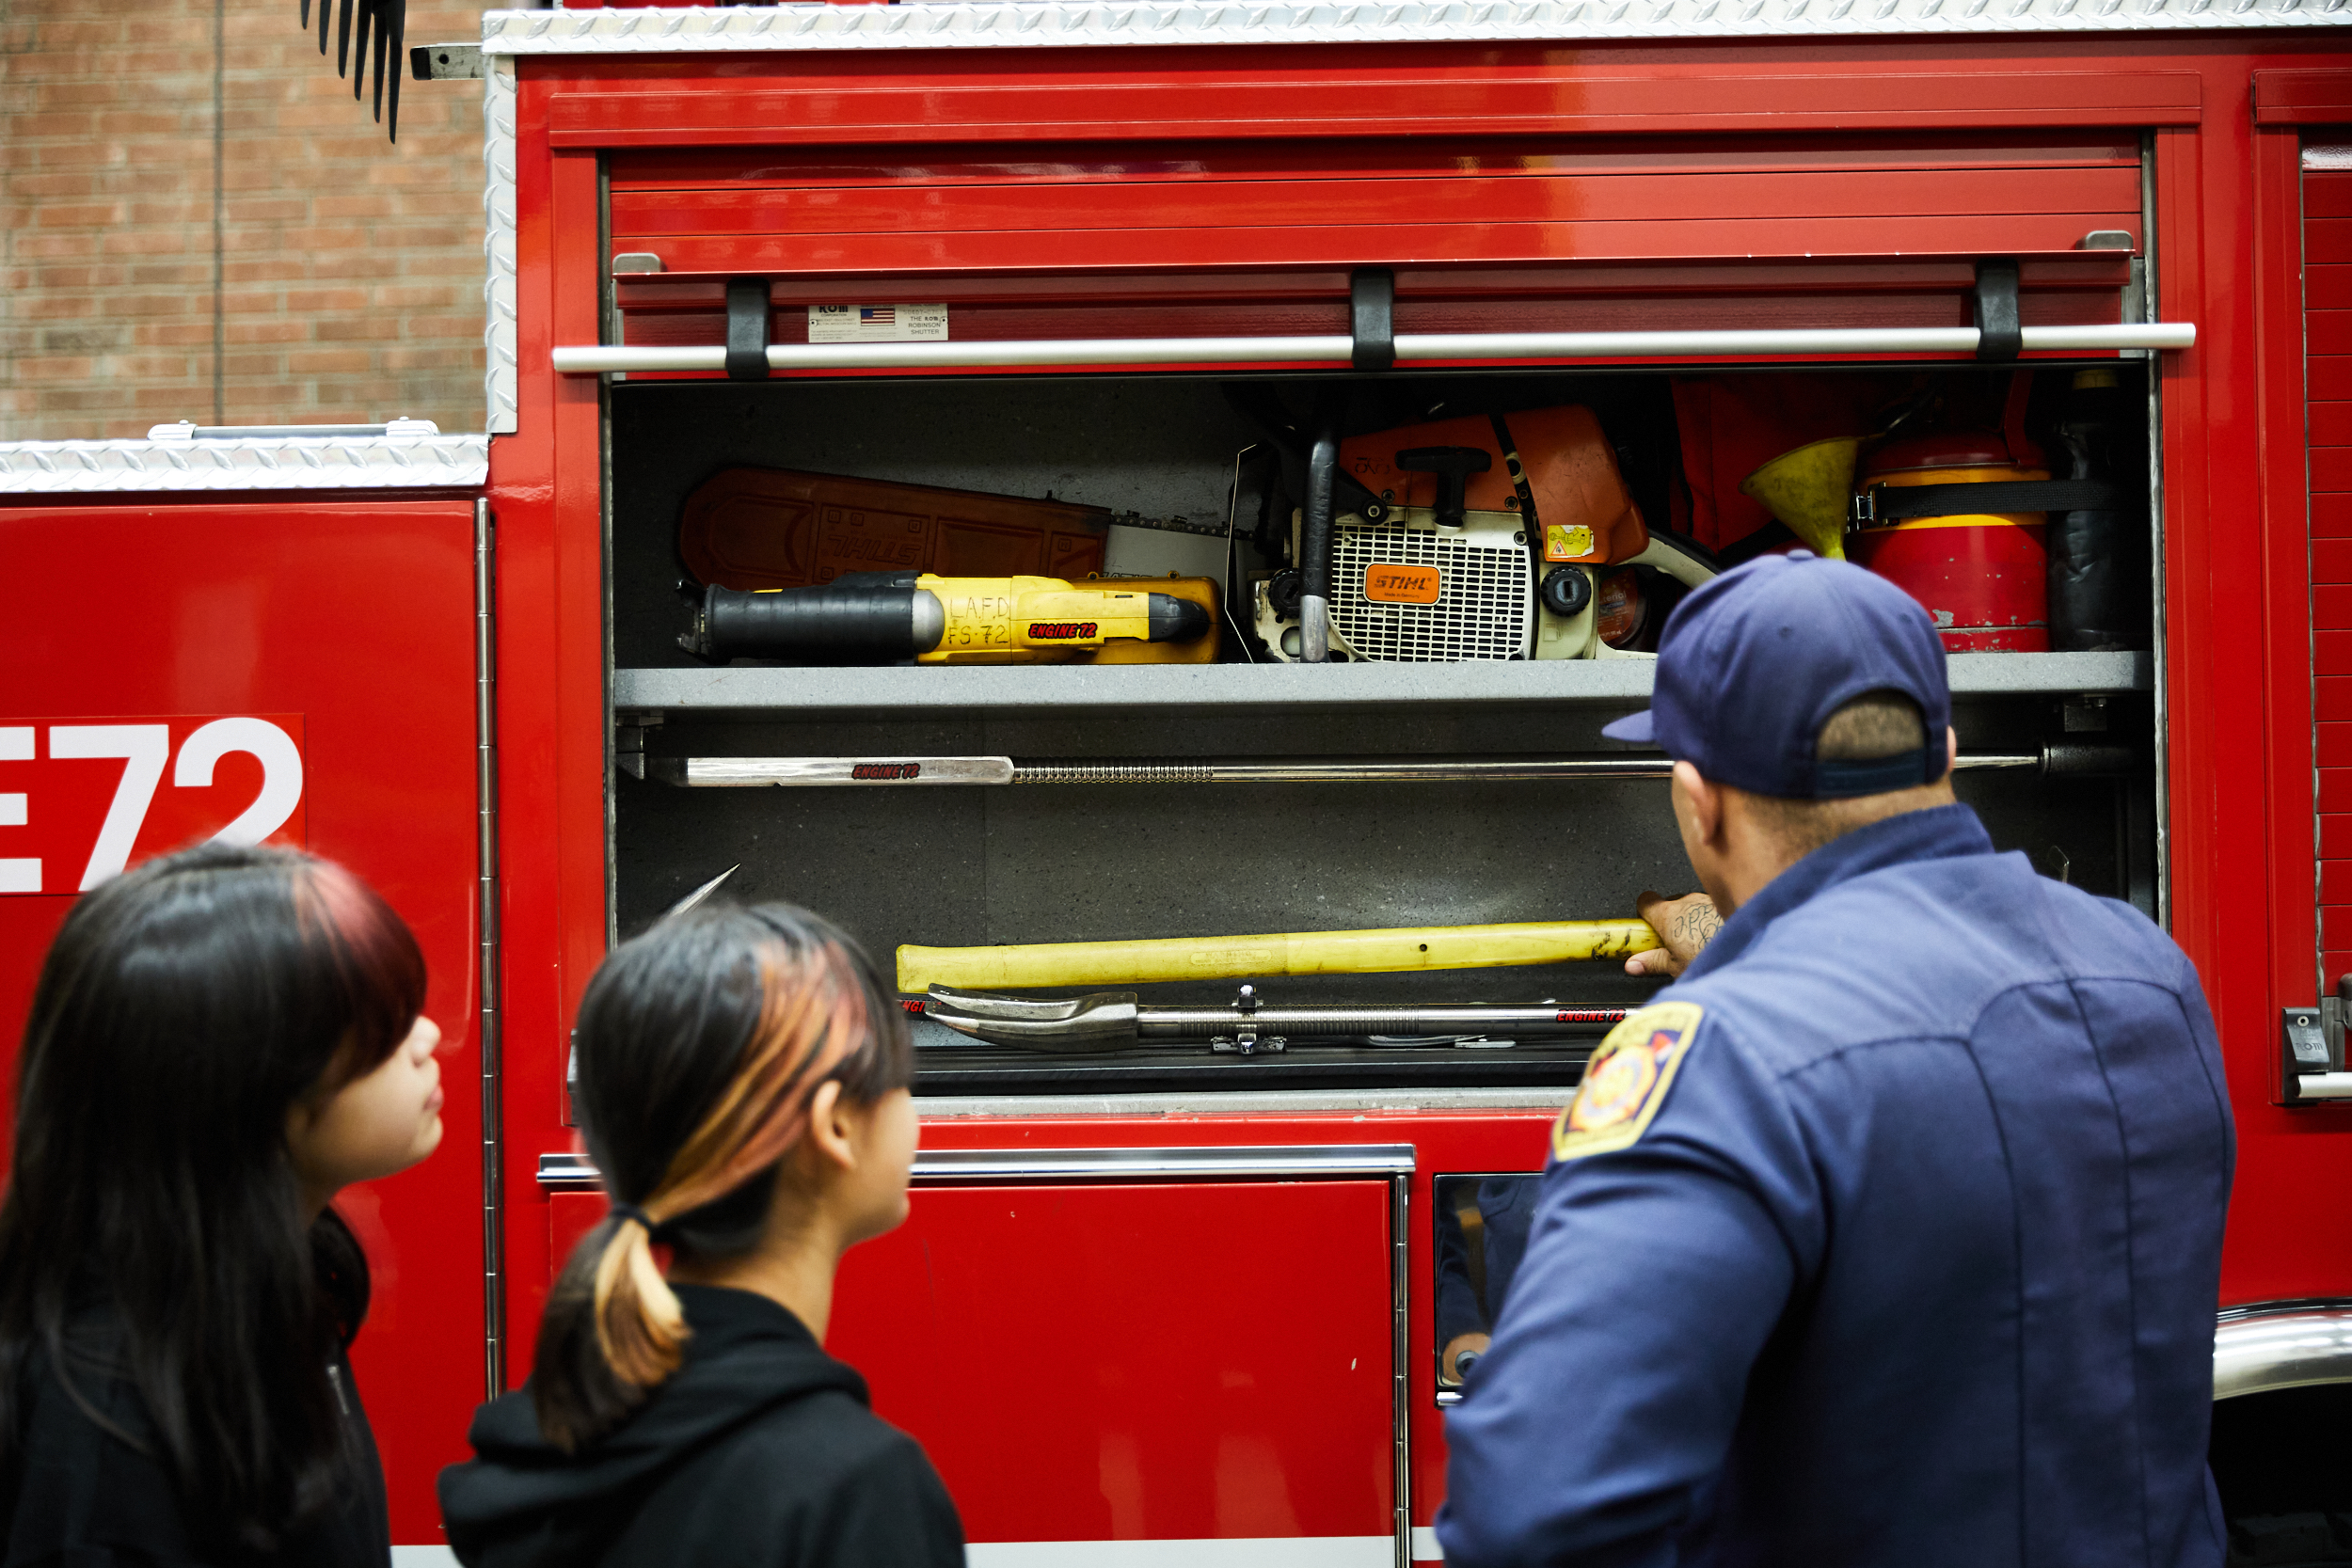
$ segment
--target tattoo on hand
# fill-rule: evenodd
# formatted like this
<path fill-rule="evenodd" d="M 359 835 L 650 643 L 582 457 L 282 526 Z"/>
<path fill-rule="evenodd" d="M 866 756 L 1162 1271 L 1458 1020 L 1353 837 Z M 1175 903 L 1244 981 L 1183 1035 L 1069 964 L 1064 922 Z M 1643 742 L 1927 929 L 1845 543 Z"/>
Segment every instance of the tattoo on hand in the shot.
<path fill-rule="evenodd" d="M 1681 911 L 1672 921 L 1671 942 L 1674 946 L 1694 951 L 1704 948 L 1723 925 L 1722 916 L 1710 902 L 1702 902 Z"/>

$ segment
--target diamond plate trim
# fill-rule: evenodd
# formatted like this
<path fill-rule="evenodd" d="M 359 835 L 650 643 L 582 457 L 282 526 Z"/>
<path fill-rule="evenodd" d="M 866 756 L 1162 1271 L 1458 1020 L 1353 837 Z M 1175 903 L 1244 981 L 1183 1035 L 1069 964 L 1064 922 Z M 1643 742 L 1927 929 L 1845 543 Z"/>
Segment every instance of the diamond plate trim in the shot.
<path fill-rule="evenodd" d="M 486 11 L 483 48 L 488 55 L 1079 46 L 1481 41 L 1737 37 L 1824 37 L 1920 34 L 2090 33 L 2352 24 L 2352 0 L 1435 0 L 1431 3 L 1225 4 L 1215 0 L 914 0 L 894 5 L 791 4 L 769 7 Z"/>
<path fill-rule="evenodd" d="M 0 443 L 0 494 L 416 488 L 479 488 L 486 482 L 488 436 L 451 435 L 393 440 L 321 437 L 202 441 L 88 440 Z"/>
<path fill-rule="evenodd" d="M 518 368 L 516 340 L 516 84 L 512 59 L 495 59 L 485 72 L 485 429 L 492 434 L 511 434 L 518 430 Z"/>

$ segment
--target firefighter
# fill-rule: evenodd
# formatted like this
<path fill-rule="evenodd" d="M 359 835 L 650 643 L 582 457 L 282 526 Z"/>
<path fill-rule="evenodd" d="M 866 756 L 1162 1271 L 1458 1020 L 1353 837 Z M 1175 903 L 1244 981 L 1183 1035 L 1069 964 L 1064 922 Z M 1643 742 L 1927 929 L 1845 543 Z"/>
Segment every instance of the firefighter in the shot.
<path fill-rule="evenodd" d="M 2220 1243 L 2234 1146 L 2214 1027 L 2190 963 L 2154 926 L 2130 908 L 2036 876 L 2022 854 L 2000 854 L 1947 782 L 1954 746 L 1942 644 L 1922 609 L 1894 586 L 1852 566 L 1796 553 L 1731 571 L 1683 601 L 1662 639 L 1652 708 L 1609 727 L 1614 738 L 1654 742 L 1674 757 L 1673 806 L 1693 870 L 1725 920 L 1672 986 L 1609 1036 L 1555 1126 L 1529 1246 L 1489 1345 L 1449 1419 L 1449 1496 L 1436 1531 L 1454 1568 L 1568 1563 L 2047 1564 L 2220 1564 L 2224 1528 L 2205 1464 Z"/>

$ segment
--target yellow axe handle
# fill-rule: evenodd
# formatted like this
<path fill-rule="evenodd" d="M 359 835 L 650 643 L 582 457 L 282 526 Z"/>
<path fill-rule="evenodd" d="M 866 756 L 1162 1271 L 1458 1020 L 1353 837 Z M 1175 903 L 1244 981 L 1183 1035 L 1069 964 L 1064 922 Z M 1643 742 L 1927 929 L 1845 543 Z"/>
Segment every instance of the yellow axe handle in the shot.
<path fill-rule="evenodd" d="M 1359 974 L 1539 965 L 1621 958 L 1661 945 L 1649 925 L 1638 920 L 1566 921 L 1411 928 L 970 947 L 901 946 L 897 950 L 898 988 L 905 995 L 925 992 L 932 984 L 975 990 L 1324 974 Z"/>

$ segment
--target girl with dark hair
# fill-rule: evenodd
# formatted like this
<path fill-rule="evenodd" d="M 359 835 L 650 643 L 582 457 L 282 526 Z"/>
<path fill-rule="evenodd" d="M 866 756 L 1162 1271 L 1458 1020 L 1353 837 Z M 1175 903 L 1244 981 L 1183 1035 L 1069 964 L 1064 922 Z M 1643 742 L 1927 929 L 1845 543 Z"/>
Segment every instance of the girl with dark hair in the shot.
<path fill-rule="evenodd" d="M 450 1543 L 473 1568 L 674 1568 L 677 1563 L 818 1568 L 961 1568 L 963 1541 L 955 1509 L 919 1445 L 871 1414 L 862 1378 L 822 1352 L 837 1263 L 848 1248 L 901 1222 L 916 1134 L 905 1017 L 858 946 L 828 923 L 787 905 L 707 909 L 671 919 L 613 951 L 589 985 L 577 1021 L 578 1106 L 583 1137 L 612 1198 L 612 1212 L 576 1248 L 544 1311 L 530 1386 L 484 1406 L 469 1433 L 479 1458 L 443 1472 L 440 1492 Z"/>
<path fill-rule="evenodd" d="M 421 1016 L 425 966 L 410 931 L 379 897 L 341 867 L 296 852 L 209 846 L 151 862 L 83 896 L 68 915 L 39 976 L 20 1058 L 10 1180 L 0 1208 L 0 1564 L 230 1563 L 385 1567 L 390 1553 L 383 1478 L 345 1353 L 368 1308 L 369 1270 L 356 1239 L 328 1205 L 340 1188 L 413 1165 L 439 1142 L 438 1030 Z"/>

